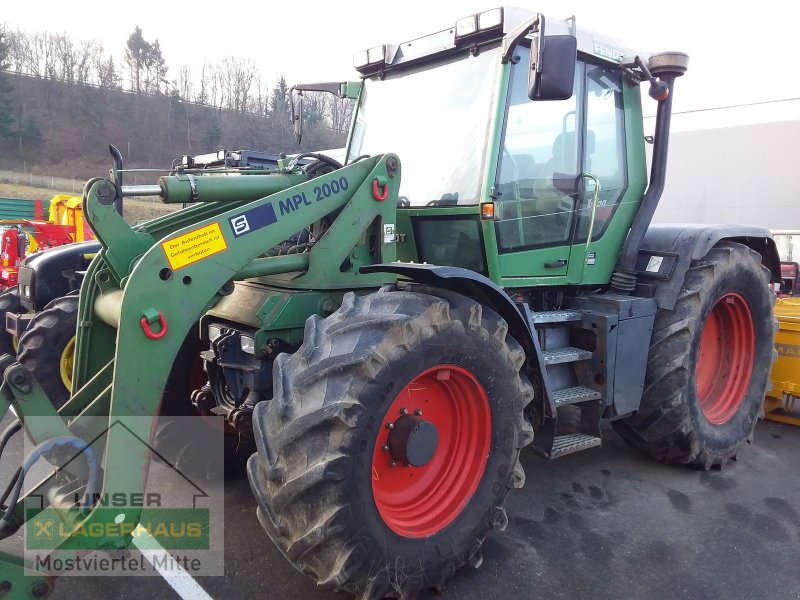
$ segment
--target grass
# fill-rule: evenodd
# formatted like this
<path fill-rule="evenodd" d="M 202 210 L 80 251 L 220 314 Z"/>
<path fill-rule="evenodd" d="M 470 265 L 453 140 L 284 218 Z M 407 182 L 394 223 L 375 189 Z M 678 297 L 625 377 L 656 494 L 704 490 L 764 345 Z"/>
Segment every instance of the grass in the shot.
<path fill-rule="evenodd" d="M 149 199 L 125 198 L 123 214 L 126 221 L 131 224 L 155 218 L 175 211 L 179 209 L 180 205 L 168 205 Z M 72 194 L 71 184 L 68 191 L 39 187 L 16 183 L 0 182 L 0 198 L 16 198 L 32 200 L 36 199 L 47 200 L 58 194 Z M 80 190 L 75 195 L 80 195 Z"/>

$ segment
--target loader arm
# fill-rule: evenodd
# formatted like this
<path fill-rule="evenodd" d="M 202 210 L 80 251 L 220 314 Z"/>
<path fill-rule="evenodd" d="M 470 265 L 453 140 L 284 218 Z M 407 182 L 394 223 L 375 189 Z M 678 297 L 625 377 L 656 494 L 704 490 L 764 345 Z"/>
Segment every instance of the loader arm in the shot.
<path fill-rule="evenodd" d="M 116 189 L 112 181 L 97 179 L 87 183 L 84 200 L 86 215 L 103 247 L 91 264 L 81 287 L 73 394 L 60 411 L 64 426 L 45 425 L 28 416 L 56 416 L 40 386 L 16 363 L 5 369 L 7 396 L 34 442 L 80 430 L 86 438 L 99 431 L 81 430 L 82 416 L 108 416 L 104 477 L 100 493 L 136 493 L 144 490 L 149 460 L 145 444 L 123 444 L 112 425 L 136 416 L 125 427 L 141 440 L 149 440 L 172 365 L 187 334 L 205 312 L 232 289 L 234 280 L 279 273 L 313 273 L 331 267 L 331 259 L 358 245 L 372 227 L 382 231 L 383 223 L 394 223 L 400 177 L 398 159 L 391 154 L 366 159 L 319 177 L 276 191 L 273 177 L 292 184 L 298 179 L 272 175 L 249 175 L 238 178 L 245 188 L 237 190 L 237 178 L 226 177 L 227 195 L 211 194 L 212 202 L 130 229 L 113 209 Z M 336 251 L 322 242 L 303 254 L 262 257 L 267 250 L 327 216 L 336 228 Z M 359 285 L 374 287 L 395 277 L 384 274 L 363 275 L 354 270 Z M 374 255 L 375 264 L 395 261 L 394 243 L 385 243 Z M 130 542 L 130 536 L 102 539 L 103 548 L 125 548 Z M 109 519 L 108 514 L 96 509 L 81 523 L 86 526 Z M 126 522 L 138 523 L 142 508 L 126 508 Z M 204 184 L 213 184 L 213 175 L 196 178 L 201 198 Z M 258 191 L 259 178 L 270 195 L 246 200 Z M 21 501 L 14 510 L 18 525 L 24 521 Z M 7 565 L 0 567 L 0 582 L 5 576 Z"/>

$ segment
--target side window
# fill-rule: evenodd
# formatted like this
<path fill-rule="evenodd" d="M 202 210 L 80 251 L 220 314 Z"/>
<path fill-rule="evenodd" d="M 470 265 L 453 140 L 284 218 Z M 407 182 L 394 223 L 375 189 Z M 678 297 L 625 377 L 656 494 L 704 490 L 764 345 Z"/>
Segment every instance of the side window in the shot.
<path fill-rule="evenodd" d="M 601 182 L 593 230 L 593 239 L 598 239 L 604 232 L 627 186 L 627 169 L 625 159 L 624 118 L 621 73 L 605 67 L 586 65 L 586 124 L 585 157 L 583 171 L 593 175 Z M 594 184 L 586 178 L 583 182 L 585 190 L 581 204 L 580 218 L 576 242 L 585 241 L 590 223 Z"/>
<path fill-rule="evenodd" d="M 530 101 L 527 96 L 527 65 L 529 49 L 519 48 L 520 60 L 512 73 L 508 112 L 497 177 L 499 196 L 496 204 L 497 236 L 501 252 L 585 242 L 591 222 L 594 188 L 592 181 L 580 174 L 589 173 L 601 182 L 591 237 L 596 240 L 603 235 L 627 187 L 627 173 L 621 71 L 578 61 L 572 99 L 561 101 Z"/>
<path fill-rule="evenodd" d="M 577 182 L 580 171 L 580 137 L 581 107 L 580 103 L 583 72 L 580 62 L 576 70 L 575 93 L 569 100 L 532 102 L 527 95 L 527 70 L 530 49 L 519 48 L 520 59 L 512 74 L 508 112 L 499 165 L 498 183 L 500 195 L 496 204 L 497 236 L 501 251 L 510 251 L 569 243 L 572 235 L 575 206 L 578 196 Z"/>

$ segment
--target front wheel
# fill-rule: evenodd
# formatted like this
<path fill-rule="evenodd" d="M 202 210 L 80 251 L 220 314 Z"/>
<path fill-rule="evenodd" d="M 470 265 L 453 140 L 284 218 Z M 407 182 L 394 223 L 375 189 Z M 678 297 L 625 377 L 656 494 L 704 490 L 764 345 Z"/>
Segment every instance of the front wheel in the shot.
<path fill-rule="evenodd" d="M 18 361 L 27 367 L 45 392 L 53 405 L 58 409 L 69 400 L 71 392 L 78 308 L 78 295 L 69 295 L 54 300 L 32 318 L 26 330 L 19 339 L 18 348 Z"/>
<path fill-rule="evenodd" d="M 533 438 L 522 411 L 534 396 L 532 388 L 520 371 L 525 357 L 520 345 L 507 335 L 507 325 L 495 312 L 463 296 L 417 287 L 401 292 L 389 287 L 363 298 L 347 293 L 341 308 L 325 320 L 313 315 L 307 322 L 303 344 L 294 355 L 282 354 L 274 361 L 274 399 L 257 405 L 253 421 L 258 452 L 248 462 L 249 481 L 259 503 L 258 516 L 270 537 L 295 567 L 324 586 L 371 598 L 412 597 L 426 586 L 443 589 L 456 570 L 465 564 L 480 565 L 481 544 L 492 527 L 504 527 L 507 521 L 503 505 L 510 488 L 521 486 L 525 478 L 518 460 L 520 449 Z"/>
<path fill-rule="evenodd" d="M 616 431 L 626 440 L 657 459 L 707 468 L 725 465 L 751 436 L 762 407 L 774 354 L 773 345 L 775 322 L 772 310 L 775 298 L 768 286 L 770 273 L 761 265 L 760 255 L 746 246 L 732 242 L 719 242 L 702 260 L 693 262 L 673 310 L 659 310 L 656 316 L 649 352 L 644 391 L 640 408 L 632 417 L 613 422 Z"/>

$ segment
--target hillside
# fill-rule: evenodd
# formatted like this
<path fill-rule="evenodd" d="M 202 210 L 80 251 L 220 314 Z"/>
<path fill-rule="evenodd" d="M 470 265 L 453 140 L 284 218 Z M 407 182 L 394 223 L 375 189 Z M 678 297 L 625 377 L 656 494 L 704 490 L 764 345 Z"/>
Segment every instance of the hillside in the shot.
<path fill-rule="evenodd" d="M 224 148 L 237 149 L 241 148 L 293 153 L 301 150 L 293 140 L 285 98 L 285 83 L 281 81 L 284 97 L 276 114 L 241 112 L 183 101 L 177 93 L 147 95 L 83 84 L 70 84 L 61 81 L 6 72 L 2 77 L 12 88 L 6 93 L 17 132 L 11 140 L 0 140 L 0 169 L 82 179 L 105 175 L 110 165 L 108 144 L 115 144 L 122 152 L 128 168 L 168 168 L 174 159 L 184 154 L 194 154 Z M 305 130 L 302 149 L 307 150 L 343 146 L 345 135 L 322 124 Z M 155 174 L 127 179 L 132 182 L 151 180 Z"/>

